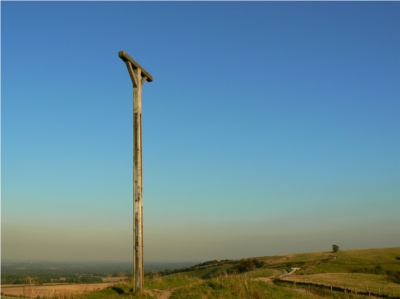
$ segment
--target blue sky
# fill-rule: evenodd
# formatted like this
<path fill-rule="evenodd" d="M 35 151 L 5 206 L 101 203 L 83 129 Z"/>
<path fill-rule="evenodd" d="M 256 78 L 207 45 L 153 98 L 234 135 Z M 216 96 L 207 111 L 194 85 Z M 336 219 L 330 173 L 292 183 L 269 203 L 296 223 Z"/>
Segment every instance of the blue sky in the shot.
<path fill-rule="evenodd" d="M 191 261 L 246 257 L 296 252 L 329 250 L 334 242 L 344 249 L 399 246 L 400 220 L 400 35 L 400 3 L 396 2 L 217 2 L 1 2 L 1 195 L 2 259 L 99 260 L 132 260 L 132 85 L 124 63 L 118 57 L 118 51 L 125 50 L 153 76 L 154 81 L 143 86 L 143 158 L 145 261 Z"/>

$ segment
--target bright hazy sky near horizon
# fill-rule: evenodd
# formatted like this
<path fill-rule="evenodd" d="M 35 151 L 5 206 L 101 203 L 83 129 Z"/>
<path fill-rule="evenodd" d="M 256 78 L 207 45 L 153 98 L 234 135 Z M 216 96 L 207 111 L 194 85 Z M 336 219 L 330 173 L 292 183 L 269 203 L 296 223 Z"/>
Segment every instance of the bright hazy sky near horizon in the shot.
<path fill-rule="evenodd" d="M 132 86 L 126 67 L 117 54 L 123 49 L 153 75 L 154 81 L 143 86 L 144 257 L 146 261 L 196 261 L 330 250 L 333 243 L 343 249 L 400 246 L 400 2 L 26 2 L 7 2 L 1 1 L 1 197 L 1 256 L 3 260 L 88 260 L 132 261 L 132 108 Z"/>

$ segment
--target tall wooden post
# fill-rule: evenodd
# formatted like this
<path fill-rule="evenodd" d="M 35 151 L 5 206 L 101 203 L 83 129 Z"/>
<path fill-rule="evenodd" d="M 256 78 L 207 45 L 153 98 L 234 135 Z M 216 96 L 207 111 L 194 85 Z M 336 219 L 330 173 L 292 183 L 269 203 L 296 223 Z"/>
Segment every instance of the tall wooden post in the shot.
<path fill-rule="evenodd" d="M 134 217 L 133 225 L 134 255 L 134 264 L 133 275 L 135 288 L 135 292 L 139 292 L 143 290 L 144 286 L 143 244 L 143 198 L 142 175 L 142 86 L 146 81 L 151 82 L 153 79 L 151 75 L 135 61 L 124 51 L 120 51 L 119 56 L 125 63 L 132 81 L 134 98 L 133 125 L 134 136 L 133 155 L 133 176 L 134 180 L 133 185 L 133 195 L 134 199 L 133 212 Z"/>

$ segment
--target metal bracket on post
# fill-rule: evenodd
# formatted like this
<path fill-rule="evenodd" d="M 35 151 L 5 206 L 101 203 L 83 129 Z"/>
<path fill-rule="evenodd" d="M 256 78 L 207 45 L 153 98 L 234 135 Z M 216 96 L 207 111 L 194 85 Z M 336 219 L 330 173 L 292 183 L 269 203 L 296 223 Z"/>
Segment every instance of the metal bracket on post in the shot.
<path fill-rule="evenodd" d="M 134 134 L 133 157 L 133 176 L 134 180 L 133 185 L 133 204 L 134 208 L 133 210 L 134 220 L 133 218 L 134 262 L 133 276 L 135 283 L 135 292 L 141 292 L 144 288 L 144 275 L 143 252 L 143 202 L 142 167 L 142 86 L 146 81 L 151 82 L 153 81 L 152 76 L 125 52 L 121 51 L 117 54 L 125 63 L 132 81 L 134 94 L 134 115 L 133 124 Z"/>

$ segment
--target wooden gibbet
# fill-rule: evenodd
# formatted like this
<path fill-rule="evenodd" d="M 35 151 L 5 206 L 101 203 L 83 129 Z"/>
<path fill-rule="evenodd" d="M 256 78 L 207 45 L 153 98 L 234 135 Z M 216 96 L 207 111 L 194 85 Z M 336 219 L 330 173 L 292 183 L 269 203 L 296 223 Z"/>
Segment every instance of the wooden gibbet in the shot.
<path fill-rule="evenodd" d="M 134 263 L 133 275 L 135 292 L 139 292 L 143 290 L 144 286 L 144 275 L 143 252 L 143 198 L 142 175 L 142 87 L 145 82 L 152 82 L 153 80 L 152 76 L 132 58 L 125 51 L 120 51 L 118 54 L 121 59 L 125 62 L 133 85 L 133 99 L 134 103 L 133 116 L 134 145 L 133 146 L 133 197 L 134 201 L 133 208 L 133 217 Z"/>

